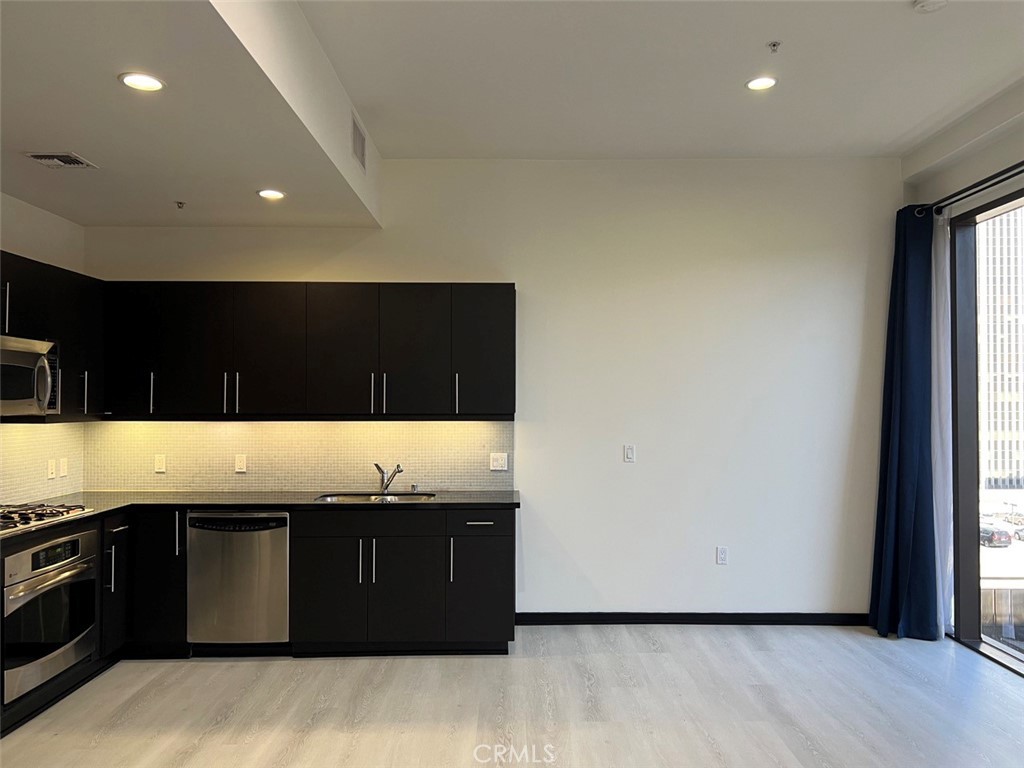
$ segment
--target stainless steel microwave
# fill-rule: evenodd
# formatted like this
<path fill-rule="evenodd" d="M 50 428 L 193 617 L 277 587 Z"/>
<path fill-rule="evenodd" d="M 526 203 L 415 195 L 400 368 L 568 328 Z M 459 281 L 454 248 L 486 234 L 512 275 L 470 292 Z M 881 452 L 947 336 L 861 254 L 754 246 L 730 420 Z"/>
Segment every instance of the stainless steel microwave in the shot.
<path fill-rule="evenodd" d="M 41 416 L 60 413 L 60 367 L 54 342 L 32 340 L 0 335 L 0 416 Z"/>

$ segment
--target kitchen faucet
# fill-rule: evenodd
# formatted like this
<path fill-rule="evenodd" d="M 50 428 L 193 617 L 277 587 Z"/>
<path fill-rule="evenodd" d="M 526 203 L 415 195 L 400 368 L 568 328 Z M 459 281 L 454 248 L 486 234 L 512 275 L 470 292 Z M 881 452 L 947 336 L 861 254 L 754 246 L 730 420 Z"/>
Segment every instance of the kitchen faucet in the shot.
<path fill-rule="evenodd" d="M 381 480 L 380 492 L 382 495 L 386 494 L 390 485 L 396 476 L 404 471 L 400 463 L 388 474 L 378 463 L 374 463 L 375 468 L 379 472 Z"/>

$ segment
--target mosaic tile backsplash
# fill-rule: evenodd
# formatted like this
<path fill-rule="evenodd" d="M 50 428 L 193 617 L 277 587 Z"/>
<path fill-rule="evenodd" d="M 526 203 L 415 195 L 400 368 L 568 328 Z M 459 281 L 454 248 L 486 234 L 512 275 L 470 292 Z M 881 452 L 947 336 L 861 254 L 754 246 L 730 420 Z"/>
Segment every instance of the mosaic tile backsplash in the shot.
<path fill-rule="evenodd" d="M 85 490 L 179 490 L 246 491 L 375 489 L 380 479 L 372 463 L 377 462 L 388 469 L 401 462 L 405 471 L 392 484 L 394 490 L 408 490 L 412 482 L 427 490 L 513 490 L 514 423 L 508 422 L 254 422 L 234 423 L 156 422 L 104 422 L 85 425 Z M 489 458 L 492 451 L 509 454 L 509 471 L 489 471 Z M 246 454 L 246 473 L 235 473 L 236 454 Z M 165 456 L 166 473 L 156 473 L 153 465 L 157 454 Z"/>
<path fill-rule="evenodd" d="M 0 504 L 13 504 L 24 503 L 83 490 L 85 466 L 84 456 L 85 424 L 5 424 L 0 427 Z M 51 458 L 55 462 L 56 478 L 47 479 L 48 462 Z M 60 464 L 62 457 L 67 459 L 68 475 L 60 477 Z"/>

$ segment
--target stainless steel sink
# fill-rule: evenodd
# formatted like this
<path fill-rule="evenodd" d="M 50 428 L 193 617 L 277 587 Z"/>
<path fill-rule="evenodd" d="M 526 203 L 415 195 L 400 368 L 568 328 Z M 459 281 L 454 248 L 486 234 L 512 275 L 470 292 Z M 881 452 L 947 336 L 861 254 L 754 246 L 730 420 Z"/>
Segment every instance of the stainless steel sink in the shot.
<path fill-rule="evenodd" d="M 340 492 L 321 495 L 314 500 L 318 503 L 378 503 L 382 504 L 428 502 L 434 499 L 436 494 L 428 493 L 395 492 L 386 494 L 370 493 L 354 493 Z"/>

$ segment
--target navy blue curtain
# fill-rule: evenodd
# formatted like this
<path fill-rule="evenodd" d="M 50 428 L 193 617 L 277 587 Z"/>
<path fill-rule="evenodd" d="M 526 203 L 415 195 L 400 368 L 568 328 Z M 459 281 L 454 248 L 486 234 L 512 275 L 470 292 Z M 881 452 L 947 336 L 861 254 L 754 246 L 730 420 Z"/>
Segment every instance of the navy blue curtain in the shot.
<path fill-rule="evenodd" d="M 898 211 L 888 321 L 882 420 L 881 451 L 871 600 L 869 622 L 881 635 L 938 640 L 942 635 L 937 602 L 937 571 L 932 488 L 931 443 L 931 291 L 933 218 L 930 209 L 920 216 L 915 213 L 922 206 L 909 206 Z"/>

